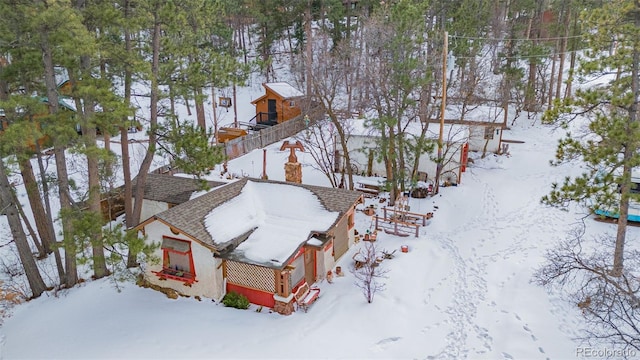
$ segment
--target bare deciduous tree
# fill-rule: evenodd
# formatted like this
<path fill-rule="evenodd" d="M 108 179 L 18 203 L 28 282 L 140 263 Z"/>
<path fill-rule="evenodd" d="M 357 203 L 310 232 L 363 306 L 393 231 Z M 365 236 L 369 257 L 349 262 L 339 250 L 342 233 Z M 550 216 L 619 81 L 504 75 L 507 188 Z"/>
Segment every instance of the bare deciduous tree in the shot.
<path fill-rule="evenodd" d="M 385 284 L 380 280 L 386 278 L 388 270 L 379 266 L 378 258 L 383 259 L 383 254 L 379 252 L 373 242 L 366 242 L 364 247 L 356 256 L 357 261 L 355 267 L 352 271 L 356 279 L 355 285 L 361 289 L 368 303 L 372 303 L 376 293 L 385 289 Z"/>
<path fill-rule="evenodd" d="M 593 241 L 586 240 L 582 229 L 576 229 L 555 248 L 548 251 L 546 255 L 546 263 L 535 272 L 533 282 L 548 288 L 558 288 L 566 294 L 566 299 L 582 310 L 584 321 L 584 336 L 580 339 L 590 344 L 604 344 L 623 350 L 640 350 L 640 278 L 637 273 L 640 268 L 640 252 L 629 253 L 626 265 L 620 276 L 613 276 L 610 271 L 612 249 L 616 240 L 605 236 Z"/>
<path fill-rule="evenodd" d="M 295 137 L 306 143 L 306 150 L 312 157 L 314 161 L 312 167 L 322 172 L 328 179 L 332 187 L 337 188 L 340 184 L 340 179 L 335 171 L 336 167 L 336 162 L 334 150 L 334 133 L 328 125 L 331 123 L 328 119 L 324 121 L 320 121 L 308 127 L 306 131 L 300 133 Z"/>

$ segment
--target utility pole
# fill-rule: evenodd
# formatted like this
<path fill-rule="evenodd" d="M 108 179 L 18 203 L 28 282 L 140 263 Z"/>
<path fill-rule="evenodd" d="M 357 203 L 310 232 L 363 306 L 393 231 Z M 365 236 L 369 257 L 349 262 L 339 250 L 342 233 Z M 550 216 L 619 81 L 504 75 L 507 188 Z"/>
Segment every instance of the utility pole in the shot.
<path fill-rule="evenodd" d="M 441 176 L 443 165 L 443 137 L 447 90 L 447 81 L 446 77 L 447 69 L 448 41 L 448 32 L 444 31 L 444 41 L 442 59 L 442 98 L 440 120 L 439 137 L 438 139 L 437 164 L 435 180 L 435 188 L 434 192 L 435 194 L 439 193 L 440 176 Z"/>

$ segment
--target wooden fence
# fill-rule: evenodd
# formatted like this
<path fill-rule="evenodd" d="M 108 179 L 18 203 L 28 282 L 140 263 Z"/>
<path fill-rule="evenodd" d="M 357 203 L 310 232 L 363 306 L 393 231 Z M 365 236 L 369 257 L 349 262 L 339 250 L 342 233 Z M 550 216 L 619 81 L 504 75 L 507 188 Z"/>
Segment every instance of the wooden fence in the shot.
<path fill-rule="evenodd" d="M 321 108 L 317 107 L 312 109 L 308 112 L 290 120 L 284 122 L 238 138 L 230 140 L 222 144 L 216 145 L 223 147 L 227 159 L 231 160 L 246 154 L 256 149 L 262 148 L 294 135 L 323 118 L 324 114 Z M 305 120 L 305 114 L 310 118 L 308 125 Z"/>

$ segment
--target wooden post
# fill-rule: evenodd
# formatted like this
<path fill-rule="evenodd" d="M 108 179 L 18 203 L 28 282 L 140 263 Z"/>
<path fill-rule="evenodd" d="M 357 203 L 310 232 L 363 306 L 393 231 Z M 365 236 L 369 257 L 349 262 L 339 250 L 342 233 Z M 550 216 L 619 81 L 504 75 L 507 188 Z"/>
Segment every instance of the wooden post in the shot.
<path fill-rule="evenodd" d="M 268 179 L 266 172 L 267 154 L 267 149 L 263 149 L 263 168 L 262 179 L 266 180 L 267 179 Z"/>
<path fill-rule="evenodd" d="M 233 88 L 233 98 L 234 118 L 234 127 L 238 128 L 239 126 L 238 122 L 237 101 L 237 92 L 235 80 L 234 79 Z"/>

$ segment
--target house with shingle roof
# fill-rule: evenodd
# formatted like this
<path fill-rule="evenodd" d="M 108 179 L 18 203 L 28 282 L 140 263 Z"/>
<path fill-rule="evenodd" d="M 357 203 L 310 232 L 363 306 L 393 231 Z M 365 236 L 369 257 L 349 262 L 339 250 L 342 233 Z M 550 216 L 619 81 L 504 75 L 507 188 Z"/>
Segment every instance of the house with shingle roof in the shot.
<path fill-rule="evenodd" d="M 355 241 L 354 217 L 356 205 L 363 201 L 361 193 L 354 191 L 278 181 L 245 178 L 214 189 L 202 195 L 152 216 L 137 227 L 147 236 L 147 241 L 161 244 L 156 255 L 163 260 L 157 265 L 149 264 L 145 274 L 151 283 L 173 289 L 185 295 L 208 297 L 218 301 L 228 292 L 237 292 L 247 297 L 251 303 L 272 308 L 278 312 L 288 314 L 293 310 L 293 294 L 303 283 L 312 284 L 323 278 Z"/>
<path fill-rule="evenodd" d="M 227 184 L 223 182 L 207 181 L 203 184 L 200 180 L 184 177 L 163 174 L 149 173 L 146 178 L 141 215 L 141 219 L 147 219 L 174 206 L 181 204 L 190 200 L 194 195 L 203 190 L 203 185 L 207 188 L 211 189 Z M 133 193 L 135 203 L 135 195 L 138 177 L 132 180 L 134 190 Z"/>

